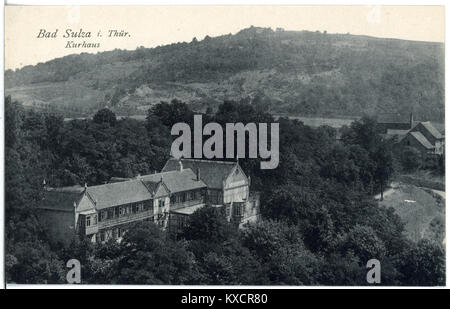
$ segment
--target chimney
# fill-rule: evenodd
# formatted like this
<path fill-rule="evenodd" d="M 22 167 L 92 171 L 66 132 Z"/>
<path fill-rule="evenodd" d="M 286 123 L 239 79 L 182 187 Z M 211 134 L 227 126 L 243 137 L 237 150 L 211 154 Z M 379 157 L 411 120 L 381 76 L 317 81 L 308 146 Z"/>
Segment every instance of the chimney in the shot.
<path fill-rule="evenodd" d="M 197 168 L 196 179 L 198 181 L 200 181 L 200 168 L 199 167 Z"/>
<path fill-rule="evenodd" d="M 183 165 L 181 161 L 181 159 L 178 161 L 179 165 L 179 170 L 182 171 L 183 171 Z"/>
<path fill-rule="evenodd" d="M 411 111 L 410 116 L 410 129 L 412 129 L 414 124 L 414 121 L 413 114 Z"/>

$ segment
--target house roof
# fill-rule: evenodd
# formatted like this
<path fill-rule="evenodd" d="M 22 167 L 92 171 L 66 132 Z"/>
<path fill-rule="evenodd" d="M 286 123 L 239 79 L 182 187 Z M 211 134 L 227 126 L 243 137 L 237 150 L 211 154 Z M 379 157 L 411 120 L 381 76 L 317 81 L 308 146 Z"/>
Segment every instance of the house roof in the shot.
<path fill-rule="evenodd" d="M 74 210 L 74 203 L 78 204 L 83 194 L 84 188 L 80 186 L 72 186 L 74 187 L 54 188 L 48 188 L 44 191 L 43 198 L 39 206 L 40 208 L 62 210 Z"/>
<path fill-rule="evenodd" d="M 209 188 L 216 189 L 223 189 L 223 181 L 230 175 L 237 163 L 236 162 L 220 161 L 207 160 L 191 159 L 186 159 L 182 158 L 181 161 L 184 169 L 188 168 L 196 172 L 198 168 L 200 171 L 200 177 Z M 163 168 L 163 172 L 168 171 L 179 170 L 179 160 L 174 158 L 170 158 L 166 163 Z"/>
<path fill-rule="evenodd" d="M 205 188 L 206 184 L 201 180 L 197 181 L 195 172 L 188 168 L 181 171 L 175 170 L 164 171 L 160 173 L 141 176 L 140 179 L 146 184 L 156 183 L 163 179 L 163 182 L 171 193 L 173 193 L 196 189 Z"/>
<path fill-rule="evenodd" d="M 431 124 L 432 123 L 428 121 L 426 122 L 421 122 L 421 123 L 429 132 L 432 135 L 437 139 L 439 139 L 443 138 L 442 134 Z"/>
<path fill-rule="evenodd" d="M 89 187 L 86 189 L 89 196 L 93 201 L 97 209 L 101 209 L 125 204 L 134 203 L 151 199 L 153 196 L 151 192 L 147 188 L 142 181 L 138 179 L 100 185 Z"/>
<path fill-rule="evenodd" d="M 433 149 L 434 147 L 425 137 L 422 133 L 418 132 L 414 132 L 412 131 L 408 133 L 412 136 L 420 143 L 426 148 L 429 149 Z"/>
<path fill-rule="evenodd" d="M 158 185 L 162 182 L 171 193 L 197 189 L 206 187 L 206 184 L 201 180 L 197 181 L 196 174 L 189 168 L 182 171 L 171 171 L 148 175 L 140 176 L 137 178 L 99 185 L 84 188 L 80 186 L 59 188 L 51 188 L 47 189 L 41 204 L 43 208 L 47 208 L 67 210 L 74 208 L 74 202 L 78 204 L 85 193 L 98 210 L 111 207 L 144 201 L 154 198 Z"/>

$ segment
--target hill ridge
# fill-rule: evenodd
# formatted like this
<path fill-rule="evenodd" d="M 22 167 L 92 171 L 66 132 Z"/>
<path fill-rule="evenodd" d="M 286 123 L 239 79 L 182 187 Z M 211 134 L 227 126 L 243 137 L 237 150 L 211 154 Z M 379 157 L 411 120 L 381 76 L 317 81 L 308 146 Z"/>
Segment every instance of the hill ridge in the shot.
<path fill-rule="evenodd" d="M 296 31 L 255 27 L 249 27 L 236 33 L 183 42 L 149 48 L 140 47 L 133 51 L 123 50 L 108 51 L 95 54 L 85 53 L 69 55 L 32 66 L 5 72 L 5 92 L 28 106 L 36 108 L 56 108 L 66 115 L 88 114 L 103 106 L 107 105 L 120 114 L 144 114 L 148 107 L 162 100 L 167 101 L 176 98 L 189 103 L 195 110 L 204 110 L 208 107 L 214 108 L 224 100 L 247 101 L 275 113 L 286 113 L 309 116 L 326 116 L 341 115 L 358 116 L 383 112 L 395 112 L 412 111 L 424 120 L 443 121 L 444 114 L 444 44 L 440 43 L 383 38 L 346 34 L 329 34 L 324 32 Z"/>

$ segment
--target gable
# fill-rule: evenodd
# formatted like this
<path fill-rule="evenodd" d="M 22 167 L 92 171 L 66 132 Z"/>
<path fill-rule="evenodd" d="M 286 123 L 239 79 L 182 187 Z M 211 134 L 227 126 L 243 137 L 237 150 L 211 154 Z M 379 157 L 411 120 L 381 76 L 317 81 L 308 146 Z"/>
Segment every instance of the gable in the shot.
<path fill-rule="evenodd" d="M 249 182 L 247 177 L 240 166 L 239 165 L 235 165 L 235 167 L 227 178 L 225 182 L 225 188 L 237 187 L 239 186 L 248 185 L 248 181 Z"/>
<path fill-rule="evenodd" d="M 94 210 L 95 208 L 95 206 L 91 199 L 90 199 L 85 193 L 79 202 L 76 209 L 77 212 L 81 212 L 89 210 Z"/>
<path fill-rule="evenodd" d="M 433 144 L 438 140 L 443 138 L 440 132 L 436 129 L 434 127 L 430 122 L 421 122 L 414 127 L 412 131 L 418 131 L 422 133 L 428 140 L 429 142 Z"/>
<path fill-rule="evenodd" d="M 160 182 L 155 192 L 155 198 L 159 198 L 164 196 L 168 196 L 170 192 L 169 191 L 166 185 L 162 182 Z"/>
<path fill-rule="evenodd" d="M 409 146 L 419 147 L 423 149 L 430 150 L 434 148 L 423 135 L 419 132 L 415 131 L 416 132 L 409 132 L 406 136 L 402 141 L 408 145 L 408 141 L 409 142 Z"/>

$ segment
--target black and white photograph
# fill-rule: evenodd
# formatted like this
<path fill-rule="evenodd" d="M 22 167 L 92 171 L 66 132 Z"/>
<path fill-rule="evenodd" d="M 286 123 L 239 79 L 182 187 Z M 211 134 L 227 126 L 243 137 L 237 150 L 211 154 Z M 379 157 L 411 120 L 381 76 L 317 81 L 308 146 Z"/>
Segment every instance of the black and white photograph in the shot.
<path fill-rule="evenodd" d="M 3 222 L 3 284 L 7 287 L 64 285 L 70 288 L 79 286 L 210 287 L 444 287 L 446 283 L 445 104 L 445 6 L 306 5 L 40 6 L 4 5 L 4 95 L 1 109 L 2 129 Z M 191 293 L 179 299 L 178 303 L 209 304 L 230 301 Z M 268 301 L 266 294 L 255 293 L 235 301 L 262 304 Z"/>

